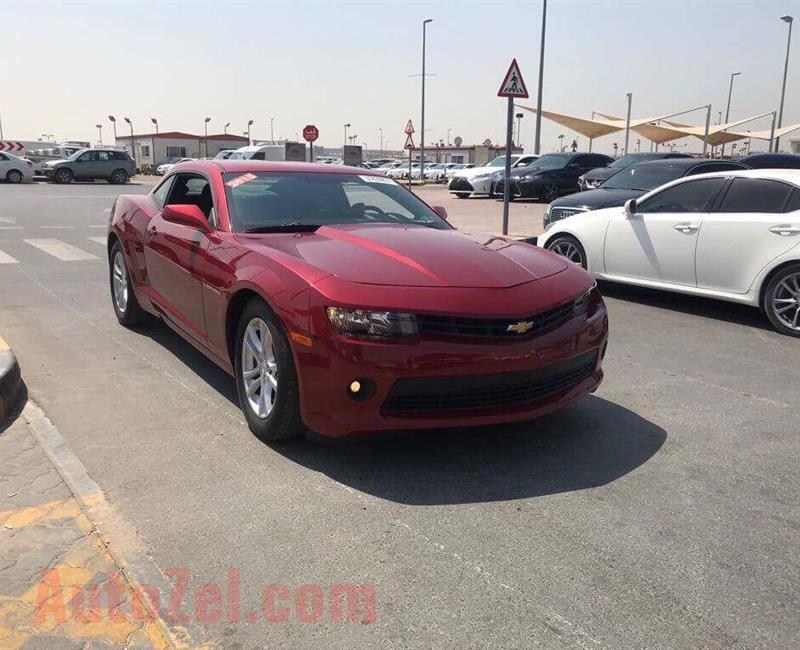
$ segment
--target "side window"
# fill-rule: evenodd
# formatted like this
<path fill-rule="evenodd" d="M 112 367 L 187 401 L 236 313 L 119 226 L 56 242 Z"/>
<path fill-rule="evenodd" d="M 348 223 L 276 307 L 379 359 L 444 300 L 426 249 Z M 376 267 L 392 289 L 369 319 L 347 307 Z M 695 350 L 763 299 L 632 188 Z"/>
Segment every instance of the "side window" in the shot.
<path fill-rule="evenodd" d="M 153 193 L 153 198 L 159 208 L 163 208 L 165 204 L 168 193 L 174 179 L 174 177 L 167 177 Z"/>
<path fill-rule="evenodd" d="M 800 189 L 796 188 L 792 190 L 792 194 L 785 208 L 784 212 L 792 212 L 800 209 Z"/>
<path fill-rule="evenodd" d="M 784 206 L 792 187 L 784 183 L 768 179 L 734 178 L 719 208 L 718 212 L 737 213 L 759 212 L 764 213 L 780 213 L 784 211 Z"/>
<path fill-rule="evenodd" d="M 8 157 L 4 154 L 0 153 L 0 160 L 5 161 L 9 160 L 8 159 Z"/>
<path fill-rule="evenodd" d="M 102 161 L 106 161 L 110 160 L 110 157 L 109 152 L 103 151 L 99 151 L 98 153 L 97 151 L 98 160 Z"/>
<path fill-rule="evenodd" d="M 187 174 L 176 174 L 166 205 L 181 204 L 190 204 L 198 206 L 209 220 L 213 224 L 212 215 L 214 211 L 212 194 L 209 182 L 204 177 Z"/>
<path fill-rule="evenodd" d="M 265 160 L 265 155 L 263 151 L 257 151 L 252 155 L 251 159 L 254 160 Z"/>
<path fill-rule="evenodd" d="M 702 164 L 691 169 L 687 176 L 716 172 L 739 171 L 743 169 L 740 165 L 723 162 L 719 162 L 715 163 L 711 162 L 712 163 Z"/>
<path fill-rule="evenodd" d="M 88 162 L 97 160 L 97 152 L 93 151 L 89 151 L 80 156 L 80 162 Z"/>
<path fill-rule="evenodd" d="M 642 213 L 694 213 L 707 211 L 713 200 L 727 179 L 723 177 L 703 179 L 684 182 L 661 191 L 643 202 L 637 210 Z"/>

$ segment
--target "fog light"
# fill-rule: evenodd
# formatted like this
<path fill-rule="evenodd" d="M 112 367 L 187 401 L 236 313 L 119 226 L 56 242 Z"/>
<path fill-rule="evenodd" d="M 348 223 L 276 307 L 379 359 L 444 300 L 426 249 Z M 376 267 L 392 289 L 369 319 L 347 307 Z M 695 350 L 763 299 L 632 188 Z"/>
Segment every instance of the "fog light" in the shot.
<path fill-rule="evenodd" d="M 375 394 L 376 388 L 375 384 L 371 380 L 363 378 L 359 378 L 351 381 L 346 391 L 350 398 L 360 401 L 365 400 L 371 397 Z"/>

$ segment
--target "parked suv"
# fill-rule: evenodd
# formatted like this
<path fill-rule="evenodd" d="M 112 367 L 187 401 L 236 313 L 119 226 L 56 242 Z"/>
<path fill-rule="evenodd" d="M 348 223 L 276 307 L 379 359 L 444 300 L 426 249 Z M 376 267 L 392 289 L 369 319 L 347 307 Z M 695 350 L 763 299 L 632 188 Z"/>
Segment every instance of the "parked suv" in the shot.
<path fill-rule="evenodd" d="M 128 153 L 123 151 L 100 149 L 80 149 L 64 160 L 51 161 L 44 164 L 42 170 L 44 175 L 57 183 L 69 183 L 75 180 L 91 180 L 100 179 L 115 184 L 124 184 L 137 172 L 135 163 Z"/>

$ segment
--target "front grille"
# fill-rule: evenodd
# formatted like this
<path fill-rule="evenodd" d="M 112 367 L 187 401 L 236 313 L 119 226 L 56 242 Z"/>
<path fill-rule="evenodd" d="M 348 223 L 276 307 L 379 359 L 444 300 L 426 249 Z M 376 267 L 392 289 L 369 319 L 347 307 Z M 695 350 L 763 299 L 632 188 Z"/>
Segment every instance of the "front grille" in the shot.
<path fill-rule="evenodd" d="M 560 220 L 581 212 L 584 212 L 585 210 L 578 208 L 565 208 L 555 207 L 550 209 L 550 217 L 549 221 L 552 222 Z"/>
<path fill-rule="evenodd" d="M 464 178 L 455 177 L 451 182 L 449 188 L 450 190 L 472 192 L 474 187 Z"/>
<path fill-rule="evenodd" d="M 500 319 L 466 318 L 424 314 L 417 316 L 418 327 L 421 334 L 434 335 L 520 339 L 533 336 L 564 322 L 574 315 L 576 308 L 575 299 L 547 311 L 522 319 Z M 531 327 L 522 333 L 516 330 L 526 328 L 529 323 Z M 521 328 L 514 327 L 522 324 Z"/>
<path fill-rule="evenodd" d="M 472 376 L 408 378 L 400 379 L 394 384 L 383 406 L 383 411 L 389 413 L 420 413 L 442 411 L 485 410 L 523 406 L 577 385 L 593 374 L 596 364 L 596 351 L 590 351 L 568 360 L 532 371 Z"/>

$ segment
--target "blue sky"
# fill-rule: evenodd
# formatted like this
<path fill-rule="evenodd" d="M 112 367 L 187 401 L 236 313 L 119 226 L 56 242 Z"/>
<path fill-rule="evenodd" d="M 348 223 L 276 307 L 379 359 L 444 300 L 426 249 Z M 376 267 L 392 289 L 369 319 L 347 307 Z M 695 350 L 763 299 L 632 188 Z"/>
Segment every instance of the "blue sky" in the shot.
<path fill-rule="evenodd" d="M 505 106 L 495 93 L 511 58 L 517 57 L 530 90 L 536 90 L 541 2 L 482 2 L 98 3 L 10 3 L 0 4 L 0 22 L 15 29 L 4 32 L 3 49 L 19 55 L 0 66 L 0 111 L 6 137 L 30 139 L 50 132 L 60 139 L 96 139 L 95 123 L 103 122 L 106 138 L 112 133 L 106 115 L 129 116 L 139 131 L 150 131 L 149 117 L 157 117 L 162 130 L 202 131 L 203 117 L 212 116 L 211 132 L 231 121 L 230 132 L 241 133 L 252 117 L 256 137 L 269 136 L 269 117 L 275 117 L 275 136 L 292 137 L 311 121 L 320 128 L 320 145 L 341 145 L 345 121 L 360 141 L 377 148 L 381 127 L 389 147 L 400 147 L 404 125 L 410 116 L 419 129 L 420 99 L 420 73 L 421 21 L 430 17 L 428 46 L 427 119 L 428 141 L 459 135 L 467 142 L 504 139 Z M 626 91 L 634 94 L 633 117 L 676 111 L 711 102 L 715 111 L 724 110 L 730 72 L 741 72 L 734 87 L 731 120 L 777 109 L 788 26 L 778 18 L 787 12 L 800 20 L 799 0 L 721 1 L 575 2 L 549 1 L 543 108 L 588 116 L 593 109 L 624 115 Z M 783 124 L 800 121 L 800 29 L 795 30 Z M 543 126 L 543 150 L 556 148 L 558 133 L 573 134 L 546 122 Z M 532 146 L 534 117 L 523 118 L 522 141 L 528 150 Z M 609 151 L 619 135 L 597 140 L 594 150 Z M 698 112 L 686 120 L 699 125 L 705 117 Z M 749 128 L 769 128 L 766 118 Z"/>

